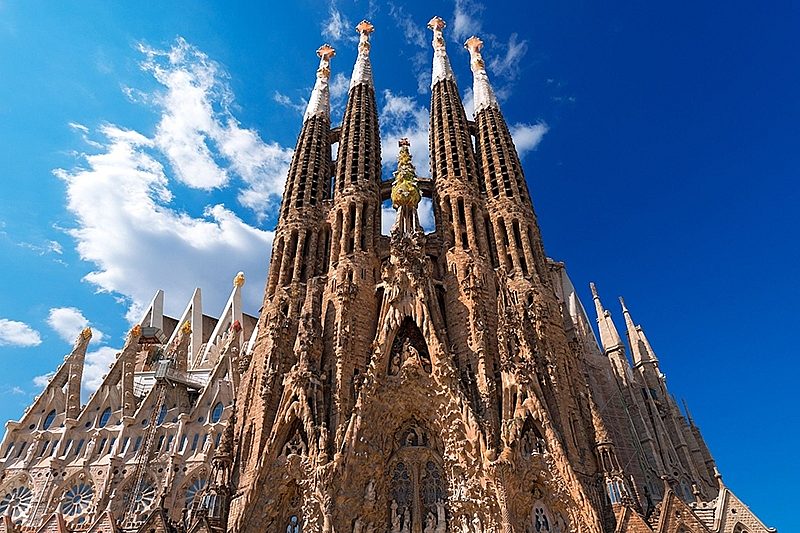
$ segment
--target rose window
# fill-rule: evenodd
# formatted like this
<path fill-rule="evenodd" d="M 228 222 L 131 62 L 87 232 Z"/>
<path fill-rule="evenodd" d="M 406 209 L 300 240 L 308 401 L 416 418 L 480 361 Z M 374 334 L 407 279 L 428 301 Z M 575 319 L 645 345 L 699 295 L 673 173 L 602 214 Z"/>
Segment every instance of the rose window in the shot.
<path fill-rule="evenodd" d="M 67 519 L 76 518 L 79 523 L 85 521 L 85 515 L 91 504 L 94 495 L 94 491 L 91 485 L 86 483 L 81 482 L 73 486 L 64 493 L 61 505 L 61 512 Z"/>
<path fill-rule="evenodd" d="M 207 483 L 206 479 L 202 478 L 196 478 L 188 487 L 186 491 L 185 502 L 185 507 L 190 508 L 198 494 L 204 489 Z"/>
<path fill-rule="evenodd" d="M 134 504 L 133 511 L 135 514 L 139 514 L 149 509 L 154 504 L 156 493 L 156 487 L 150 480 L 146 479 L 142 481 L 142 482 L 137 492 L 134 496 Z M 134 490 L 133 486 L 123 495 L 123 501 L 126 508 L 129 508 L 130 504 L 131 494 Z"/>
<path fill-rule="evenodd" d="M 4 495 L 0 501 L 0 515 L 10 514 L 12 521 L 17 522 L 26 517 L 31 505 L 32 497 L 32 492 L 27 486 L 20 486 L 12 489 Z"/>

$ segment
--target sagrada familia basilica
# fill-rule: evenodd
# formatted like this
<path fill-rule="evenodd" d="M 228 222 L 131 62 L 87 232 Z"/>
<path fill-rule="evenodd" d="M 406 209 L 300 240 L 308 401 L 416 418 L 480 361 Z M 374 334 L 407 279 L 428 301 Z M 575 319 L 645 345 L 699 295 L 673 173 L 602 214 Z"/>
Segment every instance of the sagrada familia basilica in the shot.
<path fill-rule="evenodd" d="M 761 533 L 770 531 L 725 484 L 696 424 L 671 396 L 652 345 L 621 301 L 627 345 L 592 284 L 599 341 L 562 263 L 547 258 L 519 157 L 489 80 L 477 36 L 467 40 L 473 74 L 474 120 L 467 119 L 445 47 L 444 21 L 434 17 L 430 129 L 430 177 L 418 176 L 412 161 L 412 147 L 403 139 L 393 180 L 381 179 L 381 146 L 370 56 L 372 25 L 364 20 L 357 27 L 360 40 L 342 126 L 331 125 L 329 97 L 331 46 L 318 49 L 320 64 L 286 182 L 260 317 L 248 316 L 240 308 L 244 274 L 236 275 L 230 297 L 219 319 L 204 314 L 198 288 L 179 319 L 164 315 L 164 294 L 159 292 L 124 344 L 100 386 L 83 405 L 80 396 L 83 363 L 91 332 L 87 329 L 19 421 L 8 422 L 0 448 L 0 533 L 130 532 L 153 533 L 567 533 Z M 416 211 L 422 197 L 431 198 L 437 229 L 425 234 Z M 397 215 L 389 236 L 381 234 L 381 205 L 390 198 Z"/>

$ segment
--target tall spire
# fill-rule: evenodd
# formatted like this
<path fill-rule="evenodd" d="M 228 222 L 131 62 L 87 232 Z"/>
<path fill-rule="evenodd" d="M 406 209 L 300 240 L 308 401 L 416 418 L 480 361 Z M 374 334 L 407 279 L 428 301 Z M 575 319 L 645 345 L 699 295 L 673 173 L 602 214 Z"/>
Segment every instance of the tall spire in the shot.
<path fill-rule="evenodd" d="M 359 34 L 358 54 L 352 75 L 350 85 L 350 91 L 358 84 L 366 84 L 373 87 L 372 70 L 369 55 L 371 45 L 369 39 L 370 34 L 374 31 L 374 26 L 368 20 L 363 20 L 356 26 L 356 30 Z"/>
<path fill-rule="evenodd" d="M 590 285 L 597 316 L 597 320 L 601 343 L 604 351 L 607 353 L 624 345 L 608 310 L 605 310 L 600 300 L 595 284 L 592 282 Z"/>
<path fill-rule="evenodd" d="M 436 16 L 429 21 L 428 26 L 433 32 L 433 38 L 432 45 L 434 50 L 431 87 L 435 86 L 439 81 L 447 79 L 455 82 L 455 78 L 446 51 L 445 41 L 443 35 L 443 29 L 446 25 L 444 20 Z"/>
<path fill-rule="evenodd" d="M 629 311 L 626 306 L 623 298 L 619 297 L 620 302 L 625 320 L 627 332 L 631 349 L 634 366 L 638 366 L 644 363 L 657 363 L 658 361 L 641 327 L 634 324 L 633 320 Z"/>
<path fill-rule="evenodd" d="M 474 115 L 476 115 L 482 110 L 488 107 L 493 107 L 498 108 L 497 100 L 488 78 L 481 52 L 483 45 L 483 41 L 476 36 L 472 36 L 464 43 L 469 52 L 471 57 L 470 63 L 473 76 Z"/>
<path fill-rule="evenodd" d="M 330 112 L 330 93 L 329 89 L 330 69 L 330 59 L 335 56 L 335 50 L 328 44 L 324 44 L 317 50 L 317 54 L 320 59 L 315 85 L 312 91 L 304 117 L 304 122 L 313 116 L 321 114 L 329 118 Z"/>

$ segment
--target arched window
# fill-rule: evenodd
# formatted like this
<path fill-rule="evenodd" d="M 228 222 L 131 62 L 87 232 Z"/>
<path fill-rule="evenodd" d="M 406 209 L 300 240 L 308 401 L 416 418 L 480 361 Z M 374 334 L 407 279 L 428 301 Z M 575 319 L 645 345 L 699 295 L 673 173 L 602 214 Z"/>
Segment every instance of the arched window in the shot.
<path fill-rule="evenodd" d="M 47 415 L 43 421 L 42 424 L 41 429 L 45 430 L 49 428 L 55 419 L 56 417 L 56 412 L 55 410 L 51 410 Z"/>
<path fill-rule="evenodd" d="M 102 428 L 106 426 L 110 418 L 112 413 L 110 408 L 106 408 L 101 414 L 98 423 L 98 427 Z"/>
<path fill-rule="evenodd" d="M 166 405 L 162 405 L 159 412 L 157 420 L 157 425 L 161 425 L 164 421 L 167 413 L 167 407 Z"/>
<path fill-rule="evenodd" d="M 391 532 L 422 531 L 435 531 L 446 527 L 446 483 L 438 462 L 438 455 L 430 448 L 427 434 L 417 424 L 411 424 L 398 433 L 398 443 L 400 447 L 397 454 L 398 460 L 389 472 L 390 479 L 389 498 L 389 527 Z"/>
<path fill-rule="evenodd" d="M 214 405 L 211 415 L 211 422 L 216 423 L 220 421 L 224 408 L 223 403 L 219 402 Z"/>
<path fill-rule="evenodd" d="M 736 524 L 734 528 L 733 533 L 749 533 L 749 531 L 741 522 Z"/>

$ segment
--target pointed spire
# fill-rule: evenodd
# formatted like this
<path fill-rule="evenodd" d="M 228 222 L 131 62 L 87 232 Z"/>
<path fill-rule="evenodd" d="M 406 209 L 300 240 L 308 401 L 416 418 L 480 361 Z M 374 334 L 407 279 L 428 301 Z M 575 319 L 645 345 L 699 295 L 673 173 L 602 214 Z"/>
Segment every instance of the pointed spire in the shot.
<path fill-rule="evenodd" d="M 438 82 L 446 79 L 455 82 L 455 78 L 446 51 L 445 41 L 443 35 L 443 30 L 446 25 L 445 21 L 436 15 L 429 21 L 428 26 L 433 32 L 433 37 L 432 44 L 434 51 L 432 73 L 431 89 Z"/>
<path fill-rule="evenodd" d="M 472 36 L 465 42 L 465 46 L 469 51 L 471 58 L 470 64 L 473 75 L 474 114 L 476 115 L 482 110 L 489 107 L 499 108 L 497 100 L 488 78 L 485 68 L 485 63 L 480 52 L 483 46 L 483 41 L 476 36 Z"/>
<path fill-rule="evenodd" d="M 592 282 L 590 285 L 595 306 L 597 317 L 598 328 L 600 335 L 602 346 L 605 352 L 607 352 L 624 346 L 623 345 L 621 338 L 612 319 L 609 311 L 604 309 L 599 297 L 595 284 Z"/>
<path fill-rule="evenodd" d="M 688 423 L 689 423 L 690 427 L 696 427 L 696 425 L 694 421 L 685 398 L 682 398 L 682 402 Z"/>
<path fill-rule="evenodd" d="M 374 27 L 369 21 L 363 20 L 356 26 L 356 30 L 359 34 L 358 54 L 351 79 L 350 86 L 351 91 L 357 84 L 365 84 L 371 87 L 373 86 L 372 70 L 369 55 L 371 45 L 369 40 L 370 34 L 374 31 Z"/>
<path fill-rule="evenodd" d="M 323 44 L 316 52 L 320 60 L 316 75 L 316 81 L 310 97 L 309 102 L 304 117 L 304 122 L 314 115 L 322 114 L 329 117 L 330 113 L 330 92 L 329 88 L 330 70 L 330 59 L 335 56 L 335 50 L 328 44 Z"/>
<path fill-rule="evenodd" d="M 657 363 L 657 359 L 641 327 L 635 325 L 630 313 L 625 304 L 623 297 L 619 297 L 620 302 L 625 320 L 629 342 L 631 349 L 631 353 L 633 360 L 634 366 L 638 366 L 646 362 Z"/>

